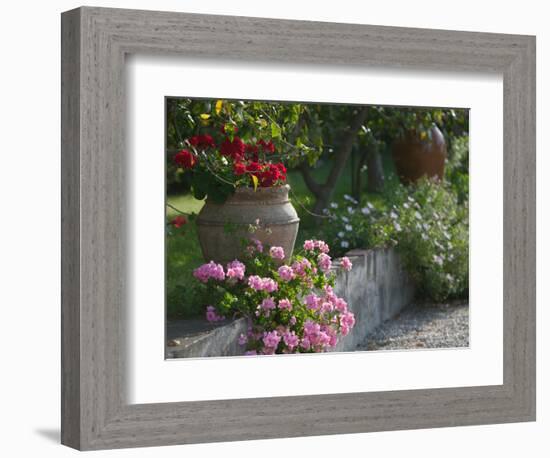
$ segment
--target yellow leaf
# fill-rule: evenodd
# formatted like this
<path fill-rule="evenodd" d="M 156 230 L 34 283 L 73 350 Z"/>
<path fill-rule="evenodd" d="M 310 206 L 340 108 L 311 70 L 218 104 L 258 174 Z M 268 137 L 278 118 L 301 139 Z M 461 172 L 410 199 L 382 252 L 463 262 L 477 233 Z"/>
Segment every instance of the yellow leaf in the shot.
<path fill-rule="evenodd" d="M 256 191 L 258 186 L 259 181 L 257 177 L 258 176 L 252 175 L 251 176 L 253 183 L 254 187 L 254 191 Z"/>
<path fill-rule="evenodd" d="M 222 110 L 223 102 L 222 100 L 218 100 L 216 103 L 215 107 L 215 111 L 218 116 Z"/>
<path fill-rule="evenodd" d="M 420 135 L 420 139 L 422 140 L 426 139 L 427 135 L 428 134 L 424 131 L 422 131 Z"/>
<path fill-rule="evenodd" d="M 209 119 L 211 115 L 206 113 L 202 113 L 204 114 L 200 114 L 200 118 L 203 120 L 207 120 Z"/>

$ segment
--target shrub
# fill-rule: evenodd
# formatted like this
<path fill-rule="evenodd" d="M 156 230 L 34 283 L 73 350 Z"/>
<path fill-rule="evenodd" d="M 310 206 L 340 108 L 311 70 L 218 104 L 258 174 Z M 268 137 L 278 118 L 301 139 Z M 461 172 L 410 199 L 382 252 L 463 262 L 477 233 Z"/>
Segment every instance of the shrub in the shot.
<path fill-rule="evenodd" d="M 374 248 L 395 246 L 402 258 L 408 271 L 416 282 L 419 295 L 438 301 L 467 294 L 468 288 L 468 210 L 467 199 L 461 206 L 451 184 L 425 179 L 412 186 L 397 185 L 387 193 L 385 206 L 368 204 L 362 207 L 352 198 L 347 196 L 345 202 L 332 204 L 325 212 L 328 218 L 324 226 L 324 233 L 327 239 L 341 251 L 346 251 L 353 248 Z"/>
<path fill-rule="evenodd" d="M 469 195 L 469 136 L 454 138 L 451 145 L 449 159 L 446 164 L 445 173 L 445 179 L 450 185 L 453 192 L 457 195 L 458 201 L 461 204 L 468 201 Z"/>
<path fill-rule="evenodd" d="M 417 283 L 420 294 L 438 301 L 467 294 L 468 288 L 468 232 L 468 211 L 467 200 L 464 205 L 459 205 L 457 197 L 448 186 L 431 180 L 424 180 L 408 190 L 402 187 L 398 193 L 398 201 L 393 208 L 399 222 L 400 228 L 395 234 L 398 249 L 408 270 Z"/>

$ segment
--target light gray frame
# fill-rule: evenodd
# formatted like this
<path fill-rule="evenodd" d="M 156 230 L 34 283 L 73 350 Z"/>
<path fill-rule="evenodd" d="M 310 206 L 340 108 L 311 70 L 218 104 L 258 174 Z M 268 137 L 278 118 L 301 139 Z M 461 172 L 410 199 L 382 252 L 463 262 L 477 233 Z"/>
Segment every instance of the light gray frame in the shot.
<path fill-rule="evenodd" d="M 535 37 L 525 36 L 296 21 L 83 7 L 62 14 L 62 443 L 81 450 L 347 433 L 525 421 L 535 420 Z M 386 66 L 410 68 L 503 73 L 504 84 L 504 385 L 437 389 L 137 405 L 128 405 L 125 395 L 125 281 L 126 277 L 125 216 L 125 110 L 124 61 L 127 53 L 147 53 L 299 63 Z"/>

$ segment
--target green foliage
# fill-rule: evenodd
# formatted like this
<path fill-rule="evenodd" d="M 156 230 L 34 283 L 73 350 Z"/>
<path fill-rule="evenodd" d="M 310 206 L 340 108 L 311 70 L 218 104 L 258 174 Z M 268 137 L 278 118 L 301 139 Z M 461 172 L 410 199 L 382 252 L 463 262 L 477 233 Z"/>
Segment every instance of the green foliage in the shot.
<path fill-rule="evenodd" d="M 469 136 L 463 136 L 453 140 L 449 149 L 449 158 L 446 165 L 445 174 L 445 178 L 450 184 L 458 199 L 461 204 L 468 201 L 469 195 Z"/>
<path fill-rule="evenodd" d="M 179 229 L 173 228 L 170 222 L 172 218 L 170 217 L 167 225 L 166 248 L 166 299 L 167 315 L 169 319 L 175 319 L 188 318 L 204 314 L 202 304 L 196 300 L 193 294 L 195 281 L 192 275 L 193 269 L 203 261 L 198 240 L 194 221 L 190 221 Z"/>
<path fill-rule="evenodd" d="M 368 204 L 361 209 L 351 197 L 340 203 L 333 203 L 326 212 L 329 218 L 323 229 L 329 243 L 342 254 L 351 248 L 374 248 L 395 246 L 401 255 L 408 271 L 416 282 L 419 295 L 438 301 L 467 294 L 468 288 L 468 210 L 467 201 L 460 204 L 451 184 L 424 179 L 409 188 L 399 184 L 387 192 L 384 204 Z"/>
<path fill-rule="evenodd" d="M 467 202 L 460 206 L 457 197 L 450 186 L 425 179 L 409 190 L 401 187 L 395 208 L 401 229 L 394 232 L 398 250 L 401 254 L 408 270 L 416 281 L 420 294 L 437 301 L 466 294 L 468 290 L 468 271 L 469 250 L 468 209 Z"/>

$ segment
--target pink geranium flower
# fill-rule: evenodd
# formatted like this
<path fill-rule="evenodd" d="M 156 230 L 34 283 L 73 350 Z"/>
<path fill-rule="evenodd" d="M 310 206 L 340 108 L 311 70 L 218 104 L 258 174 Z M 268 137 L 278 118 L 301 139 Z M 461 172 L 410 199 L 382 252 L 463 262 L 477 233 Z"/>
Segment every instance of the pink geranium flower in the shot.
<path fill-rule="evenodd" d="M 269 252 L 270 256 L 274 259 L 281 260 L 283 260 L 285 256 L 284 250 L 282 247 L 276 246 L 272 246 L 274 247 L 271 247 Z"/>
<path fill-rule="evenodd" d="M 343 257 L 342 259 L 341 257 L 341 262 L 342 266 L 345 271 L 350 271 L 352 268 L 352 263 L 348 257 Z"/>
<path fill-rule="evenodd" d="M 320 253 L 317 259 L 319 267 L 320 268 L 322 272 L 327 273 L 330 269 L 332 264 L 330 256 L 325 253 Z"/>
<path fill-rule="evenodd" d="M 275 308 L 276 306 L 274 299 L 270 297 L 265 299 L 264 299 L 261 304 L 261 308 L 265 310 L 271 310 Z"/>
<path fill-rule="evenodd" d="M 291 351 L 296 347 L 298 346 L 299 340 L 298 336 L 296 335 L 294 331 L 290 331 L 292 332 L 286 332 L 283 336 L 283 340 L 285 344 L 289 349 Z"/>
<path fill-rule="evenodd" d="M 242 280 L 244 277 L 245 272 L 246 268 L 244 264 L 237 260 L 235 260 L 230 263 L 227 266 L 226 274 L 227 278 Z"/>
<path fill-rule="evenodd" d="M 224 317 L 218 314 L 213 306 L 207 306 L 206 311 L 206 317 L 207 321 L 211 322 L 215 322 L 224 320 Z"/>
<path fill-rule="evenodd" d="M 279 266 L 278 273 L 282 280 L 287 282 L 295 278 L 295 275 L 293 270 L 290 266 L 284 265 L 280 267 Z"/>
<path fill-rule="evenodd" d="M 193 271 L 193 276 L 205 284 L 210 278 L 217 280 L 224 280 L 225 274 L 222 266 L 211 261 L 208 263 L 202 265 Z"/>
<path fill-rule="evenodd" d="M 263 337 L 262 340 L 265 346 L 269 348 L 275 349 L 278 345 L 282 337 L 278 335 L 277 331 L 272 331 L 270 332 L 265 332 Z"/>
<path fill-rule="evenodd" d="M 290 310 L 292 309 L 292 305 L 290 300 L 288 299 L 281 299 L 280 301 L 279 299 L 278 307 L 282 310 Z"/>

